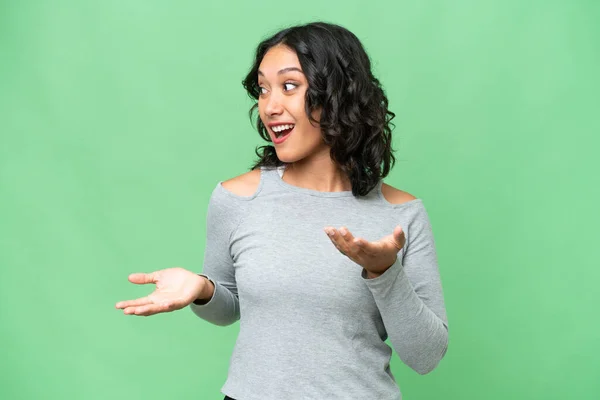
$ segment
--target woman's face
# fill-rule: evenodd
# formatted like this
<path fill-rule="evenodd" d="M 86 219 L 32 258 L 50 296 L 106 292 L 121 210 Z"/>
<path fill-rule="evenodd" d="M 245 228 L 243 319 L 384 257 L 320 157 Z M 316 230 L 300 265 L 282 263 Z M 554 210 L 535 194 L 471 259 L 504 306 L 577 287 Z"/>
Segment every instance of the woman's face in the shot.
<path fill-rule="evenodd" d="M 295 52 L 286 46 L 279 45 L 269 49 L 263 58 L 258 70 L 258 84 L 260 91 L 258 102 L 259 115 L 273 142 L 278 158 L 285 163 L 293 163 L 320 154 L 329 154 L 329 150 L 324 143 L 321 134 L 320 126 L 311 124 L 305 110 L 305 94 L 308 87 L 308 83 Z M 313 116 L 318 122 L 320 118 L 320 112 L 314 112 Z"/>

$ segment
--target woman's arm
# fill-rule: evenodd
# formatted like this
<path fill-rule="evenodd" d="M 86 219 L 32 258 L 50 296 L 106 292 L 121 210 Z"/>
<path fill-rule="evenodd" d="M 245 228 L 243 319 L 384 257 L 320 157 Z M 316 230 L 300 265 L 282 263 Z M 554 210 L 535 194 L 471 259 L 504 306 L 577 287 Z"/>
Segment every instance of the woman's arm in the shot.
<path fill-rule="evenodd" d="M 399 254 L 394 264 L 379 277 L 368 279 L 363 269 L 363 277 L 373 296 L 380 312 L 390 341 L 394 349 L 404 363 L 420 374 L 426 374 L 435 368 L 446 353 L 448 342 L 448 326 L 433 234 L 429 218 L 425 208 L 420 204 L 406 229 L 407 241 L 403 255 Z"/>
<path fill-rule="evenodd" d="M 208 279 L 204 294 L 189 306 L 197 316 L 216 325 L 226 326 L 235 323 L 240 317 L 240 312 L 235 270 L 231 250 L 231 239 L 235 231 L 241 222 L 252 199 L 256 194 L 261 178 L 261 169 L 255 169 L 219 184 L 213 191 L 209 202 L 207 214 L 207 235 L 204 258 L 204 264 L 202 276 Z"/>
<path fill-rule="evenodd" d="M 241 217 L 241 211 L 233 198 L 225 193 L 222 186 L 218 185 L 213 191 L 208 205 L 206 227 L 207 233 L 202 276 L 208 280 L 204 294 L 190 305 L 191 310 L 199 317 L 215 325 L 224 326 L 232 324 L 239 319 L 239 302 L 237 294 L 237 287 L 232 257 L 230 251 L 230 238 Z"/>

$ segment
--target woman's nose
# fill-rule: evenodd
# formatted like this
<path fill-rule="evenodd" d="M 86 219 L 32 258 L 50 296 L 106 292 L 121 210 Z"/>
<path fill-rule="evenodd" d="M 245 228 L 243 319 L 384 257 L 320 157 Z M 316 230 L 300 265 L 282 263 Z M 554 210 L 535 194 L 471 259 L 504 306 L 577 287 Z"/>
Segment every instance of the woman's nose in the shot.
<path fill-rule="evenodd" d="M 283 109 L 283 107 L 281 99 L 278 94 L 274 93 L 273 93 L 267 98 L 267 103 L 265 108 L 265 112 L 269 115 L 278 115 L 282 113 Z"/>

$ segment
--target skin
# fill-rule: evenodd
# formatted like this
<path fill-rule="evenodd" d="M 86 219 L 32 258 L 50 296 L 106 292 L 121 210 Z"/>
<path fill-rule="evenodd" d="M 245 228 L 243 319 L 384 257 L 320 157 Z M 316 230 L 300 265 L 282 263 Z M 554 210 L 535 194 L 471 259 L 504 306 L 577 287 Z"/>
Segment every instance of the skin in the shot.
<path fill-rule="evenodd" d="M 295 52 L 287 47 L 279 45 L 272 48 L 266 53 L 259 67 L 258 84 L 261 89 L 261 93 L 258 100 L 258 109 L 260 118 L 266 127 L 271 123 L 286 122 L 291 122 L 296 125 L 291 136 L 283 143 L 274 145 L 278 158 L 287 164 L 284 180 L 293 185 L 320 191 L 351 191 L 351 182 L 331 159 L 330 154 L 330 149 L 323 141 L 319 126 L 310 122 L 305 110 L 305 94 L 308 87 L 308 83 L 297 56 Z M 320 110 L 313 112 L 313 118 L 318 121 L 320 117 Z M 268 127 L 272 139 L 274 134 Z"/>
<path fill-rule="evenodd" d="M 309 86 L 295 52 L 285 46 L 275 46 L 266 53 L 259 67 L 258 81 L 261 91 L 258 101 L 259 116 L 266 127 L 275 121 L 295 124 L 293 134 L 282 144 L 274 144 L 278 158 L 287 164 L 283 179 L 291 185 L 324 192 L 351 191 L 351 182 L 330 157 L 330 149 L 323 141 L 318 123 L 313 125 L 306 114 L 304 96 Z M 174 311 L 185 307 L 197 299 L 202 299 L 206 302 L 213 297 L 214 285 L 209 280 L 183 268 L 175 267 L 147 273 L 135 273 L 128 276 L 129 281 L 135 284 L 153 284 L 157 287 L 151 294 L 137 299 L 118 302 L 115 307 L 128 315 L 148 316 L 159 313 Z M 337 228 L 329 226 L 323 228 L 335 247 L 344 255 L 363 267 L 368 279 L 378 278 L 395 262 L 398 253 L 405 245 L 405 236 L 401 227 L 397 226 L 391 234 L 372 242 L 355 236 L 345 227 Z M 223 182 L 223 187 L 237 195 L 248 196 L 255 192 L 260 179 L 260 170 L 255 170 Z M 385 184 L 381 188 L 384 197 L 393 204 L 399 204 L 416 199 L 412 195 Z M 320 110 L 316 110 L 312 116 L 317 122 L 320 117 Z M 275 134 L 268 128 L 270 135 Z"/>

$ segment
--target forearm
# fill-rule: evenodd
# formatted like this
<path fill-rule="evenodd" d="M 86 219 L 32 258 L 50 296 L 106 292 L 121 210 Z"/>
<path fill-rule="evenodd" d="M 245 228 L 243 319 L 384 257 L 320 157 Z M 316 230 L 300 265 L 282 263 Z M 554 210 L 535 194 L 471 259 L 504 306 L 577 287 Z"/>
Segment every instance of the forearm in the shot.
<path fill-rule="evenodd" d="M 193 302 L 190 306 L 191 310 L 199 317 L 215 325 L 224 326 L 230 325 L 239 320 L 240 315 L 239 306 L 239 301 L 237 295 L 233 293 L 224 285 L 217 282 L 215 283 L 209 279 L 202 294 L 197 301 Z"/>
<path fill-rule="evenodd" d="M 405 301 L 404 305 L 395 310 L 385 306 L 379 308 L 385 310 L 381 314 L 392 345 L 398 355 L 405 364 L 420 374 L 426 374 L 435 369 L 445 354 L 448 346 L 448 332 L 446 324 L 425 305 L 414 292 Z"/>
<path fill-rule="evenodd" d="M 435 299 L 437 314 L 429 307 L 423 301 L 416 293 L 401 265 L 398 261 L 381 276 L 366 281 L 371 288 L 389 338 L 394 349 L 404 363 L 420 374 L 425 374 L 433 370 L 444 356 L 448 343 L 448 332 L 446 318 L 441 291 L 429 297 Z"/>

